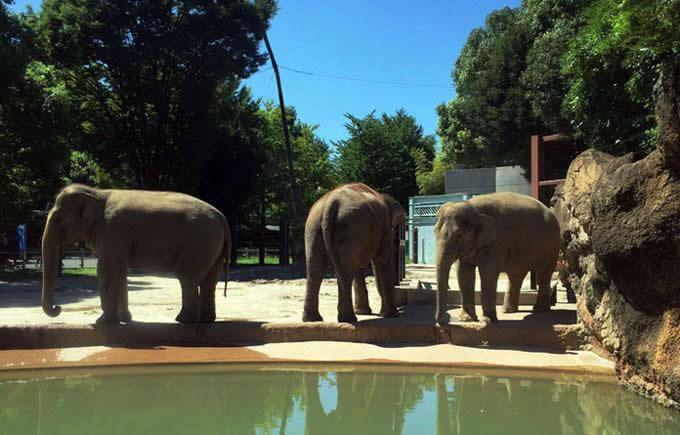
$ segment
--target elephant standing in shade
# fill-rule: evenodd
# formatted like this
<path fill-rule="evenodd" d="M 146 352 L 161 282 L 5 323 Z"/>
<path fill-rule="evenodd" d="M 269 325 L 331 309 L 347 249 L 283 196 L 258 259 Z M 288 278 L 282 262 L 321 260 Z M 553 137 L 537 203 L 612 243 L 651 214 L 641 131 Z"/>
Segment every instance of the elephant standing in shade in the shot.
<path fill-rule="evenodd" d="M 335 271 L 338 287 L 338 322 L 357 322 L 352 302 L 352 283 L 354 279 L 357 295 L 357 312 L 370 313 L 362 269 L 371 263 L 373 267 L 377 286 L 382 302 L 380 316 L 394 316 L 398 314 L 394 299 L 394 246 L 393 239 L 394 229 L 404 219 L 405 213 L 401 205 L 389 195 L 379 193 L 360 182 L 341 186 L 323 196 L 311 208 L 305 226 L 305 238 L 307 282 L 303 321 L 323 321 L 318 309 L 320 285 L 329 262 Z"/>
<path fill-rule="evenodd" d="M 503 308 L 504 312 L 515 312 L 518 308 L 521 285 L 528 271 L 535 271 L 539 288 L 534 311 L 548 311 L 550 307 L 550 283 L 560 249 L 560 230 L 558 222 L 553 213 L 539 201 L 527 196 L 509 192 L 503 192 L 477 196 L 465 202 L 446 203 L 439 209 L 435 227 L 436 249 L 437 297 L 436 320 L 440 323 L 448 323 L 446 299 L 450 269 L 455 260 L 459 261 L 457 277 L 462 297 L 461 320 L 477 320 L 474 297 L 475 269 L 479 268 L 483 314 L 487 320 L 496 321 L 496 289 L 499 272 L 508 274 L 509 285 L 506 291 Z"/>
<path fill-rule="evenodd" d="M 103 190 L 77 184 L 65 187 L 57 196 L 54 206 L 49 213 L 42 240 L 43 278 L 42 306 L 47 316 L 56 317 L 61 313 L 61 307 L 53 305 L 53 294 L 59 261 L 64 248 L 73 243 L 84 241 L 94 248 L 98 258 L 97 273 L 103 314 L 98 318 L 97 323 L 131 322 L 131 316 L 128 308 L 127 273 L 129 267 L 156 272 L 174 272 L 180 281 L 182 289 L 182 308 L 176 320 L 183 323 L 210 322 L 215 320 L 215 288 L 222 270 L 228 262 L 231 246 L 230 232 L 226 218 L 214 207 L 194 197 L 182 193 L 133 190 Z"/>

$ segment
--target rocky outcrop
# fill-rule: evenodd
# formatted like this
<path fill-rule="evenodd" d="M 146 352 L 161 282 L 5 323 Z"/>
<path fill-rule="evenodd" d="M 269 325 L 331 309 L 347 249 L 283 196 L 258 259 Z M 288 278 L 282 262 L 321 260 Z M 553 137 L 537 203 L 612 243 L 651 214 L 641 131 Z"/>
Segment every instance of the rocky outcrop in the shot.
<path fill-rule="evenodd" d="M 677 69 L 661 79 L 657 110 L 659 129 L 658 149 L 645 156 L 628 155 L 618 158 L 594 151 L 586 151 L 572 162 L 565 182 L 553 198 L 553 206 L 562 226 L 564 266 L 570 283 L 578 295 L 577 307 L 579 320 L 589 333 L 593 347 L 604 351 L 616 358 L 619 381 L 642 393 L 670 406 L 680 407 L 680 176 L 680 82 L 680 74 Z"/>

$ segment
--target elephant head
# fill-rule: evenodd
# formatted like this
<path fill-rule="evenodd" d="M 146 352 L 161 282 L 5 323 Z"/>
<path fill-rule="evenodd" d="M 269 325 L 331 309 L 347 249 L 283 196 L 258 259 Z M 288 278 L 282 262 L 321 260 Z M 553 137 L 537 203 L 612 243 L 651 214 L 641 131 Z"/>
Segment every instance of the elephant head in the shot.
<path fill-rule="evenodd" d="M 463 260 L 473 258 L 481 248 L 492 243 L 496 238 L 496 226 L 495 219 L 481 212 L 474 206 L 466 202 L 448 203 L 440 208 L 437 214 L 437 222 L 435 226 L 437 283 L 439 289 L 446 290 L 448 285 L 448 277 L 451 265 L 458 259 Z"/>
<path fill-rule="evenodd" d="M 43 277 L 42 300 L 42 306 L 45 313 L 51 317 L 57 317 L 61 311 L 61 306 L 53 306 L 53 292 L 58 271 L 59 263 L 65 247 L 77 242 L 84 241 L 93 245 L 96 225 L 103 218 L 103 214 L 105 198 L 102 192 L 87 186 L 74 184 L 65 188 L 57 195 L 54 206 L 49 212 L 42 240 Z"/>

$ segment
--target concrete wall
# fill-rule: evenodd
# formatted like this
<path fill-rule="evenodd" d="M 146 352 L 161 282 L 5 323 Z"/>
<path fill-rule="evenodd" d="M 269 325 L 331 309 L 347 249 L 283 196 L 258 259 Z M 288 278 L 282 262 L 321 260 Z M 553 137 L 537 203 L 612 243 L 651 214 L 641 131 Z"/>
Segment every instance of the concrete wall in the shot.
<path fill-rule="evenodd" d="M 447 171 L 445 175 L 445 193 L 463 193 L 472 195 L 476 195 L 494 192 L 496 187 L 496 172 L 495 168 L 476 168 L 474 169 L 455 169 L 451 171 Z"/>
<path fill-rule="evenodd" d="M 524 177 L 522 168 L 519 166 L 506 166 L 502 167 L 497 167 L 495 173 L 495 192 L 513 192 L 527 195 L 531 195 L 531 188 L 530 181 Z"/>
<path fill-rule="evenodd" d="M 522 168 L 518 166 L 504 166 L 493 168 L 457 169 L 446 172 L 445 179 L 445 191 L 447 194 L 454 193 L 462 193 L 470 195 L 476 195 L 504 191 L 510 191 L 529 195 L 531 191 L 530 187 L 530 183 L 523 175 Z"/>

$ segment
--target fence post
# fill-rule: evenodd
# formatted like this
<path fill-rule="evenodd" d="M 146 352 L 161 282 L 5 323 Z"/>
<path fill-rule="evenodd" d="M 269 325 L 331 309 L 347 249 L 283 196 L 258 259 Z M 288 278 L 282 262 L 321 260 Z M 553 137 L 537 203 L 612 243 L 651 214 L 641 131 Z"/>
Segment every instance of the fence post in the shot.
<path fill-rule="evenodd" d="M 80 251 L 80 268 L 83 269 L 84 267 L 84 250 L 81 246 Z"/>

